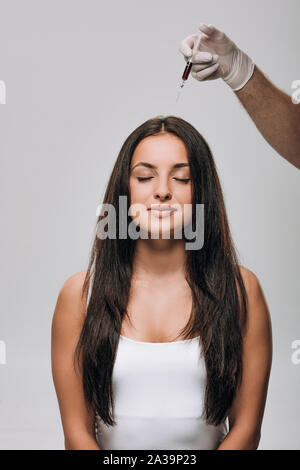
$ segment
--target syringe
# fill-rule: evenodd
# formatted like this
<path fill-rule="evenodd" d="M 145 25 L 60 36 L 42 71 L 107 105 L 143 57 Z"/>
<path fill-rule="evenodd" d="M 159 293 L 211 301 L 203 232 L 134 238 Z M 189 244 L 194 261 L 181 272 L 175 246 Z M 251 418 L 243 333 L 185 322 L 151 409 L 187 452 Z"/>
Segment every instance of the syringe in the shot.
<path fill-rule="evenodd" d="M 191 70 L 193 64 L 192 59 L 194 52 L 196 52 L 200 44 L 201 40 L 201 32 L 198 36 L 198 38 L 196 44 L 194 44 L 193 51 L 191 56 L 188 60 L 185 67 L 182 77 L 182 82 L 180 86 L 181 89 L 182 89 L 184 85 L 186 80 L 187 80 Z M 181 90 L 179 90 L 176 101 L 177 102 L 179 98 Z"/>
<path fill-rule="evenodd" d="M 184 85 L 184 84 L 188 77 L 193 64 L 192 62 L 192 58 L 191 56 L 188 60 L 182 76 L 182 82 L 180 86 L 182 89 Z"/>

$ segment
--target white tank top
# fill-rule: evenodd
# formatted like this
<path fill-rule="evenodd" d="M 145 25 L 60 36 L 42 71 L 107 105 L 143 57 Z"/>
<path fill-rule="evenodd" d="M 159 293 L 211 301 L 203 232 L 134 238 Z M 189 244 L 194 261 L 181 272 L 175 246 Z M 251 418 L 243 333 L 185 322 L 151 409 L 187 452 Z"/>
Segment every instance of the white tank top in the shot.
<path fill-rule="evenodd" d="M 205 450 L 216 449 L 228 432 L 227 420 L 217 426 L 207 425 L 201 416 L 203 411 L 206 380 L 206 371 L 204 359 L 199 355 L 201 347 L 199 341 L 199 336 L 195 338 L 181 341 L 158 343 L 137 341 L 120 335 L 112 377 L 114 400 L 115 404 L 114 417 L 117 423 L 115 426 L 106 426 L 96 412 L 95 424 L 96 438 L 100 449 L 107 450 L 141 449 L 148 450 Z M 89 301 L 91 289 L 91 282 L 88 297 Z"/>

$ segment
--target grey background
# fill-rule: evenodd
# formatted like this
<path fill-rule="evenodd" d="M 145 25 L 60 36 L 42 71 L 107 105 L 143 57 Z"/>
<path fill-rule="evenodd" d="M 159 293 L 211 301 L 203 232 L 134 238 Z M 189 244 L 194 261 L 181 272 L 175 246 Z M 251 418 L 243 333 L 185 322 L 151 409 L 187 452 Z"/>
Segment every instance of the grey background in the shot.
<path fill-rule="evenodd" d="M 142 122 L 159 114 L 174 114 L 187 120 L 201 132 L 211 146 L 223 187 L 230 224 L 241 262 L 259 277 L 272 315 L 274 347 L 273 363 L 259 449 L 300 449 L 299 421 L 300 367 L 291 363 L 292 341 L 300 338 L 299 308 L 299 172 L 273 150 L 261 136 L 231 90 L 220 80 L 202 83 L 189 79 L 177 105 L 175 101 L 185 63 L 178 49 L 179 42 L 187 35 L 196 32 L 200 22 L 214 23 L 252 57 L 257 64 L 277 86 L 291 95 L 291 81 L 299 79 L 300 5 L 299 0 L 227 1 L 132 0 L 107 2 L 86 0 L 16 1 L 0 1 L 0 79 L 5 81 L 7 88 L 6 105 L 0 105 L 1 199 L 1 300 L 0 339 L 6 342 L 7 363 L 0 365 L 0 449 L 64 449 L 64 442 L 57 400 L 52 380 L 50 359 L 51 321 L 59 289 L 68 277 L 86 268 L 96 220 L 96 207 L 101 202 L 110 173 L 123 141 Z"/>

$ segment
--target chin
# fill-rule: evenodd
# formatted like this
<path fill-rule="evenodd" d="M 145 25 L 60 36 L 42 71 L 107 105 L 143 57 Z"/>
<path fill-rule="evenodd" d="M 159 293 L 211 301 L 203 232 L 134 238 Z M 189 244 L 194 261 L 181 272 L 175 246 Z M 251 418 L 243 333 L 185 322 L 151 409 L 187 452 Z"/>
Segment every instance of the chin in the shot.
<path fill-rule="evenodd" d="M 180 234 L 179 236 L 177 235 L 176 239 L 182 238 L 181 233 L 182 235 L 182 223 L 174 223 L 174 221 L 167 221 L 167 219 L 158 219 L 152 222 L 149 225 L 141 223 L 139 225 L 141 231 L 148 234 L 147 239 L 156 239 L 160 238 L 167 239 L 174 239 L 174 234 Z"/>

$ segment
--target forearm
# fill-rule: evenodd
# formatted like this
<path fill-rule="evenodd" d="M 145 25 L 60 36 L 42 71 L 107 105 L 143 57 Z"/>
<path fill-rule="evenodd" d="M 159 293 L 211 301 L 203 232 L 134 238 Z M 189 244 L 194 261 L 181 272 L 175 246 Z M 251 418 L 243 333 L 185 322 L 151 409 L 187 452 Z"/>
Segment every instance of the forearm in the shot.
<path fill-rule="evenodd" d="M 268 143 L 283 157 L 299 169 L 300 167 L 300 104 L 293 104 L 291 97 L 276 87 L 267 79 L 259 68 L 255 65 L 253 75 L 247 83 L 242 89 L 234 92 L 254 122 L 256 126 Z"/>
<path fill-rule="evenodd" d="M 85 434 L 81 434 L 65 437 L 65 450 L 101 450 L 99 447 L 95 437 L 91 436 L 91 435 L 87 433 Z"/>
<path fill-rule="evenodd" d="M 256 450 L 259 444 L 260 436 L 253 432 L 236 427 L 237 428 L 233 427 L 229 432 L 223 441 L 216 450 Z"/>

